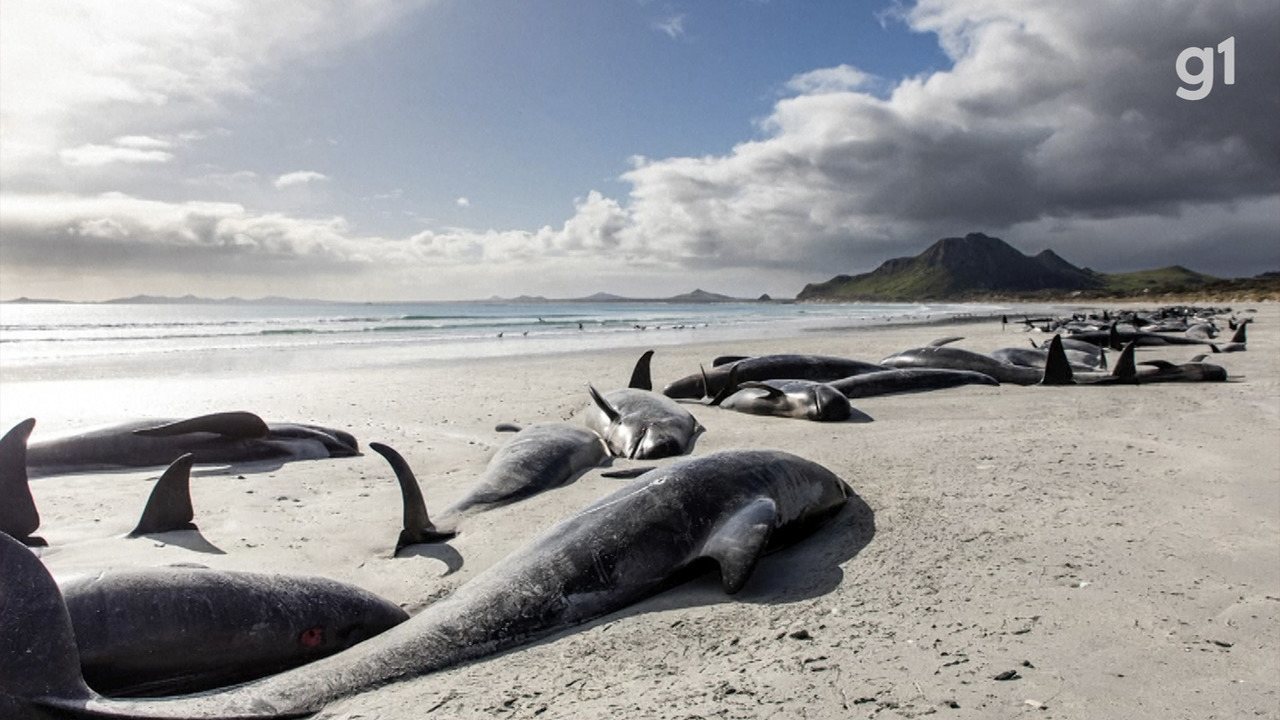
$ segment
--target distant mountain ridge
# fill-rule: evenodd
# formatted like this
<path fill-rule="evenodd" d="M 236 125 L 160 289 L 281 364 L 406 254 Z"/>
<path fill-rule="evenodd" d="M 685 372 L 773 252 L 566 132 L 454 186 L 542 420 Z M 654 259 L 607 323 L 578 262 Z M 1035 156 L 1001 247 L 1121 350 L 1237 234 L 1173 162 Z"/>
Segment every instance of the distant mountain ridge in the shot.
<path fill-rule="evenodd" d="M 1264 278 L 1226 280 L 1196 272 L 1178 265 L 1146 271 L 1107 274 L 1075 266 L 1049 248 L 1033 256 L 1025 254 L 1000 239 L 977 232 L 965 236 L 940 239 L 916 256 L 889 259 L 871 272 L 855 275 L 838 275 L 827 281 L 808 285 L 797 295 L 797 301 L 879 301 L 968 300 L 994 296 L 1017 297 L 1041 297 L 1066 294 L 1091 297 L 1120 296 L 1178 292 L 1254 290 L 1274 291 L 1275 281 Z"/>

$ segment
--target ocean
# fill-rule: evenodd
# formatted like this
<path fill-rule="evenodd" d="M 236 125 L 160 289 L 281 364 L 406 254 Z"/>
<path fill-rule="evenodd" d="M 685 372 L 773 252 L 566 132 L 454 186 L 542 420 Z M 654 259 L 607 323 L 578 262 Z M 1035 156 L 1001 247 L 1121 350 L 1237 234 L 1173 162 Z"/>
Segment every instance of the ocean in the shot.
<path fill-rule="evenodd" d="M 799 334 L 809 330 L 1001 311 L 1000 305 L 946 304 L 840 304 L 607 302 L 523 303 L 483 302 L 435 302 L 396 304 L 26 304 L 0 304 L 0 381 L 88 378 L 104 376 L 234 372 L 266 364 L 280 369 L 317 363 L 363 365 L 570 352 L 592 349 L 642 347 Z"/>

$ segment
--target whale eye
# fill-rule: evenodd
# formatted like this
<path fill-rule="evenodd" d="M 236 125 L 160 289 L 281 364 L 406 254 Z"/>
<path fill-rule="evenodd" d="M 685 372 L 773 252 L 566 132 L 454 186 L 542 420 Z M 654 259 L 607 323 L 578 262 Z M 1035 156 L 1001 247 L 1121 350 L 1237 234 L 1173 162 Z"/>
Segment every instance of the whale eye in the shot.
<path fill-rule="evenodd" d="M 316 626 L 303 631 L 299 637 L 299 641 L 302 646 L 309 648 L 314 648 L 318 647 L 324 642 L 325 634 L 325 630 L 323 626 Z"/>

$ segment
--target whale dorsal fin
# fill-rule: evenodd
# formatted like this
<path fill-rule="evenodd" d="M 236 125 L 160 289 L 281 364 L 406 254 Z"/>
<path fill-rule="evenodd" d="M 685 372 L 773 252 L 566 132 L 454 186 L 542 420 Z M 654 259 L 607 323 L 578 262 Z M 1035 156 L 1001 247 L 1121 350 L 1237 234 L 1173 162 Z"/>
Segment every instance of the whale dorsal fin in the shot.
<path fill-rule="evenodd" d="M 773 398 L 785 396 L 783 391 L 766 383 L 757 381 L 751 381 L 740 384 L 738 387 L 739 389 L 746 388 L 759 389 L 765 391 L 768 397 Z"/>
<path fill-rule="evenodd" d="M 1189 362 L 1194 363 L 1202 363 L 1208 358 L 1208 354 L 1198 354 L 1192 358 Z"/>
<path fill-rule="evenodd" d="M 778 518 L 777 506 L 772 499 L 763 497 L 753 500 L 719 524 L 704 544 L 700 555 L 715 560 L 719 566 L 724 589 L 729 595 L 738 592 L 745 584 L 768 545 Z"/>
<path fill-rule="evenodd" d="M 30 535 L 39 528 L 40 518 L 29 487 L 26 464 L 27 442 L 36 422 L 32 417 L 17 424 L 0 439 L 0 530 L 24 542 L 41 542 Z"/>
<path fill-rule="evenodd" d="M 1123 348 L 1120 339 L 1119 332 L 1117 327 L 1118 323 L 1116 322 L 1112 322 L 1109 329 L 1107 346 L 1114 350 L 1122 350 Z"/>
<path fill-rule="evenodd" d="M 738 372 L 738 367 L 734 364 L 730 369 L 725 383 L 719 391 L 708 403 L 711 406 L 718 406 L 738 389 L 738 384 L 737 380 Z"/>
<path fill-rule="evenodd" d="M 609 419 L 612 422 L 617 422 L 621 415 L 619 411 L 615 408 L 590 384 L 588 384 L 588 389 L 593 401 Z"/>
<path fill-rule="evenodd" d="M 150 428 L 135 430 L 134 434 L 146 437 L 169 437 L 198 432 L 212 433 L 227 437 L 248 439 L 265 437 L 270 433 L 267 425 L 257 414 L 241 411 L 215 413 L 177 421 Z"/>
<path fill-rule="evenodd" d="M 1245 322 L 1239 324 L 1229 342 L 1244 344 L 1247 342 L 1247 336 L 1246 329 L 1249 322 Z"/>
<path fill-rule="evenodd" d="M 651 377 L 650 365 L 651 359 L 654 354 L 654 350 L 648 350 L 640 356 L 634 368 L 628 387 L 633 389 L 652 390 L 653 388 Z"/>
<path fill-rule="evenodd" d="M 396 554 L 405 547 L 415 544 L 437 542 L 453 537 L 456 533 L 437 529 L 429 518 L 420 486 L 411 468 L 403 457 L 389 446 L 379 443 L 370 443 L 369 447 L 384 457 L 391 466 L 397 478 L 401 490 L 403 505 L 403 526 L 398 538 L 395 550 Z"/>
<path fill-rule="evenodd" d="M 928 347 L 941 347 L 964 339 L 964 336 L 950 336 L 936 339 L 928 343 Z"/>
<path fill-rule="evenodd" d="M 129 533 L 129 537 L 180 530 L 193 530 L 197 527 L 192 522 L 194 514 L 190 493 L 190 472 L 193 464 L 194 456 L 188 452 L 175 460 L 163 473 L 154 487 L 137 526 Z"/>
<path fill-rule="evenodd" d="M 1073 384 L 1074 380 L 1073 373 L 1065 353 L 1060 335 L 1055 335 L 1050 342 L 1041 383 L 1043 385 L 1064 385 Z"/>
<path fill-rule="evenodd" d="M 747 359 L 752 356 L 745 356 L 727 355 L 725 356 L 719 356 L 713 359 L 712 364 L 713 368 Z"/>
<path fill-rule="evenodd" d="M 1112 371 L 1112 376 L 1119 378 L 1131 378 L 1135 377 L 1137 373 L 1135 361 L 1135 352 L 1136 342 L 1130 342 L 1124 347 L 1115 363 L 1115 367 Z"/>
<path fill-rule="evenodd" d="M 7 535 L 0 533 L 0 578 L 4 579 L 0 589 L 0 602 L 6 610 L 0 613 L 0 688 L 4 688 L 3 696 L 36 705 L 43 698 L 87 700 L 93 696 L 82 678 L 79 653 L 74 638 L 70 617 L 57 585 L 43 564 L 29 549 Z M 13 709 L 12 705 L 5 703 L 3 707 Z"/>

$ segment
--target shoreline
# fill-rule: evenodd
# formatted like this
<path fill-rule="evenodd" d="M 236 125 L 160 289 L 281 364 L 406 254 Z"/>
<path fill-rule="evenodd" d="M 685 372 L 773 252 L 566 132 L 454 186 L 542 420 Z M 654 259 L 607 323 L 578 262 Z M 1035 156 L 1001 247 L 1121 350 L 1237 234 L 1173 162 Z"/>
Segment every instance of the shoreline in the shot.
<path fill-rule="evenodd" d="M 729 597 L 706 575 L 612 615 L 487 659 L 377 690 L 331 706 L 324 717 L 411 718 L 432 707 L 451 717 L 916 717 L 933 713 L 948 717 L 1273 717 L 1280 697 L 1280 482 L 1280 364 L 1280 305 L 1261 305 L 1248 352 L 1212 356 L 1242 382 L 1109 388 L 980 386 L 855 401 L 875 422 L 819 424 L 688 406 L 705 427 L 694 454 L 736 447 L 779 447 L 821 463 L 846 480 L 872 513 L 870 526 L 845 513 L 811 537 L 764 559 L 742 593 Z M 593 470 L 566 486 L 469 519 L 456 540 L 390 558 L 401 514 L 398 492 L 386 463 L 368 451 L 364 457 L 196 472 L 191 485 L 201 545 L 177 536 L 125 539 L 159 470 L 46 477 L 31 481 L 49 548 L 39 553 L 53 572 L 64 575 L 112 566 L 195 562 L 218 568 L 321 575 L 357 584 L 416 612 L 455 589 L 566 515 L 621 486 Z M 492 431 L 496 422 L 580 421 L 588 381 L 603 389 L 625 385 L 637 351 L 620 348 L 575 353 L 370 367 L 265 368 L 246 376 L 50 380 L 5 384 L 4 419 L 37 415 L 37 434 L 131 416 L 177 416 L 230 408 L 253 410 L 269 419 L 323 422 L 399 449 L 418 473 L 430 511 L 439 511 L 465 492 L 506 437 Z M 978 351 L 1026 343 L 1020 328 L 1003 331 L 995 321 L 896 324 L 737 341 L 699 341 L 659 348 L 652 367 L 659 387 L 723 353 L 813 352 L 873 360 L 951 333 Z M 1187 360 L 1194 348 L 1142 349 L 1140 359 Z M 993 679 L 1012 669 L 1017 680 Z"/>

